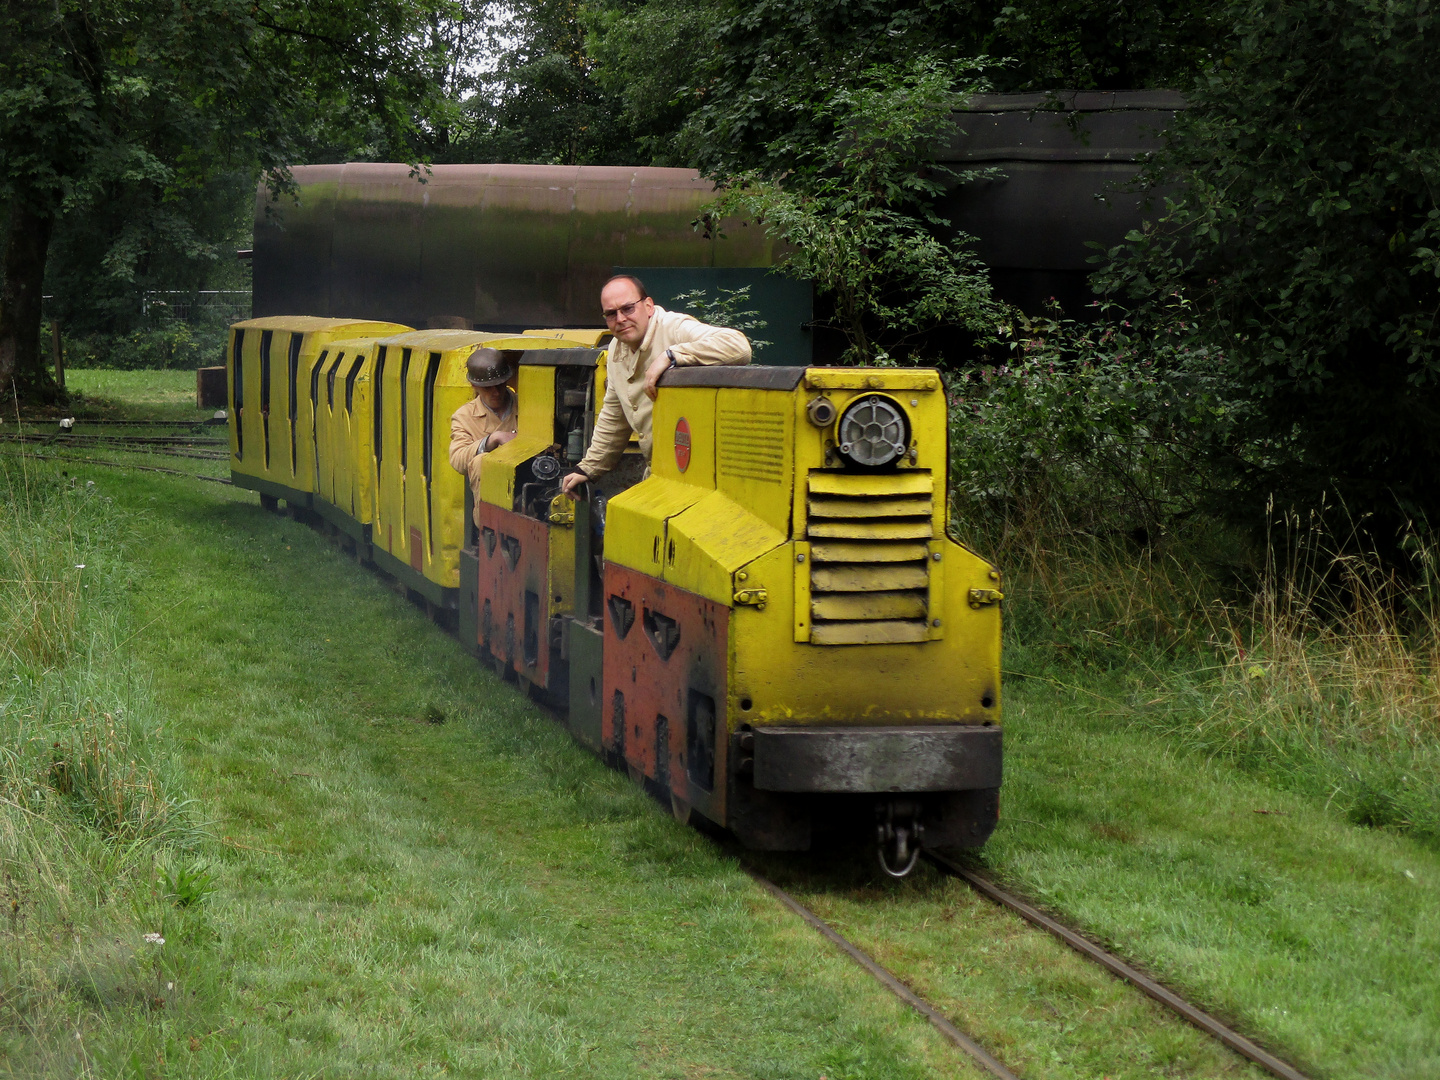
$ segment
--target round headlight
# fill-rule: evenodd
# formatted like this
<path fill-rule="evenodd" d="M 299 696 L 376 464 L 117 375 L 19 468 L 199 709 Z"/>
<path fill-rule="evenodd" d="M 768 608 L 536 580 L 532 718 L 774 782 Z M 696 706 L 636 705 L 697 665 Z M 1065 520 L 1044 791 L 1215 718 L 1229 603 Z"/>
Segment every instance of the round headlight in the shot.
<path fill-rule="evenodd" d="M 851 405 L 841 418 L 839 429 L 840 452 L 855 463 L 864 466 L 882 466 L 895 460 L 906 452 L 906 419 L 900 409 L 891 402 L 878 396 L 868 396 Z"/>

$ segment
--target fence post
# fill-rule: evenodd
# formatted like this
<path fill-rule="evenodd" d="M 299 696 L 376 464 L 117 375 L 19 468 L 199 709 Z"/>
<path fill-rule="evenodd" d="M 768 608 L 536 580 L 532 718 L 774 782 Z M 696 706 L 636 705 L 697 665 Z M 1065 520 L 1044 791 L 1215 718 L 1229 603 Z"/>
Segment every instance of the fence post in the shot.
<path fill-rule="evenodd" d="M 66 387 L 64 366 L 61 324 L 59 318 L 52 318 L 51 322 L 52 334 L 52 354 L 55 371 L 56 382 L 63 391 Z"/>

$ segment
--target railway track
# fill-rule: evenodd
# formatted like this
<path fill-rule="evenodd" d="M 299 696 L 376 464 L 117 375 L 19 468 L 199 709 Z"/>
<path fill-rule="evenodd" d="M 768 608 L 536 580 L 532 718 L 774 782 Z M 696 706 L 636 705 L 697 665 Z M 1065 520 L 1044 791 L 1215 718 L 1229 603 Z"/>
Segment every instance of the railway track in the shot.
<path fill-rule="evenodd" d="M 226 421 L 213 419 L 197 420 L 146 420 L 73 418 L 76 425 L 87 427 L 94 425 L 99 426 L 185 428 L 223 427 Z M 18 418 L 20 424 L 37 427 L 54 428 L 59 420 L 54 417 L 22 417 Z"/>
<path fill-rule="evenodd" d="M 154 453 L 205 460 L 229 460 L 227 440 L 189 436 L 129 435 L 96 435 L 65 433 L 52 434 L 25 433 L 0 435 L 0 443 L 15 443 L 49 448 L 103 450 Z"/>
<path fill-rule="evenodd" d="M 183 476 L 229 485 L 230 479 L 156 466 L 77 455 L 73 451 L 101 452 L 106 451 L 205 461 L 225 462 L 229 459 L 228 439 L 187 435 L 128 435 L 90 434 L 61 431 L 48 433 L 28 432 L 0 434 L 0 452 L 9 455 L 25 454 L 36 460 L 95 465 Z M 169 422 L 146 422 L 156 424 Z"/>
<path fill-rule="evenodd" d="M 1069 947 L 1136 988 L 1233 1051 L 1281 1080 L 1310 1080 L 1305 1074 L 1094 942 L 1001 887 L 987 877 L 947 859 L 927 853 L 927 859 L 943 873 L 963 881 L 981 895 L 1064 942 Z M 935 1029 L 985 1071 L 1001 1080 L 1022 1080 L 1007 1066 L 944 1016 L 942 1012 L 911 989 L 902 980 L 782 888 L 751 867 L 743 867 L 748 876 L 868 972 L 890 992 L 929 1021 Z"/>

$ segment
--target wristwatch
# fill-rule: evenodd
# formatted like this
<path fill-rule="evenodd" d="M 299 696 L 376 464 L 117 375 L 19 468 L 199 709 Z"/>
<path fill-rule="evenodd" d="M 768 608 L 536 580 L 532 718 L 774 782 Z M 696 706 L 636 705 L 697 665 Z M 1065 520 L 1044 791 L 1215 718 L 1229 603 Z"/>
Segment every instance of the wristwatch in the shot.
<path fill-rule="evenodd" d="M 667 348 L 665 351 L 665 355 L 670 362 L 670 367 L 673 368 L 677 366 L 677 363 L 674 357 L 671 349 Z"/>

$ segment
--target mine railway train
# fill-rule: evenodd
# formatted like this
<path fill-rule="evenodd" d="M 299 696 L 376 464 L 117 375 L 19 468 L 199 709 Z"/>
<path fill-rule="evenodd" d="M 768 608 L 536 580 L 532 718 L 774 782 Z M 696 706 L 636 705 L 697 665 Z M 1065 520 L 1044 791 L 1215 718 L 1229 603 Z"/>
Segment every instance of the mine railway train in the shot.
<path fill-rule="evenodd" d="M 275 510 L 281 501 L 400 583 L 475 654 L 555 708 L 575 737 L 670 803 L 679 818 L 722 826 L 751 849 L 802 850 L 823 834 L 858 830 L 879 840 L 881 862 L 896 875 L 909 870 L 922 846 L 943 850 L 982 845 L 997 822 L 1001 776 L 999 571 L 946 534 L 947 409 L 943 384 L 934 370 L 757 366 L 680 368 L 665 374 L 654 410 L 653 460 L 648 475 L 637 445 L 578 502 L 559 494 L 559 481 L 584 454 L 606 385 L 605 331 L 538 329 L 507 335 L 336 318 L 270 317 L 234 324 L 226 350 L 232 478 Z M 468 485 L 448 462 L 451 413 L 472 396 L 464 361 L 480 344 L 507 351 L 517 365 L 518 437 L 486 455 L 477 507 Z"/>

